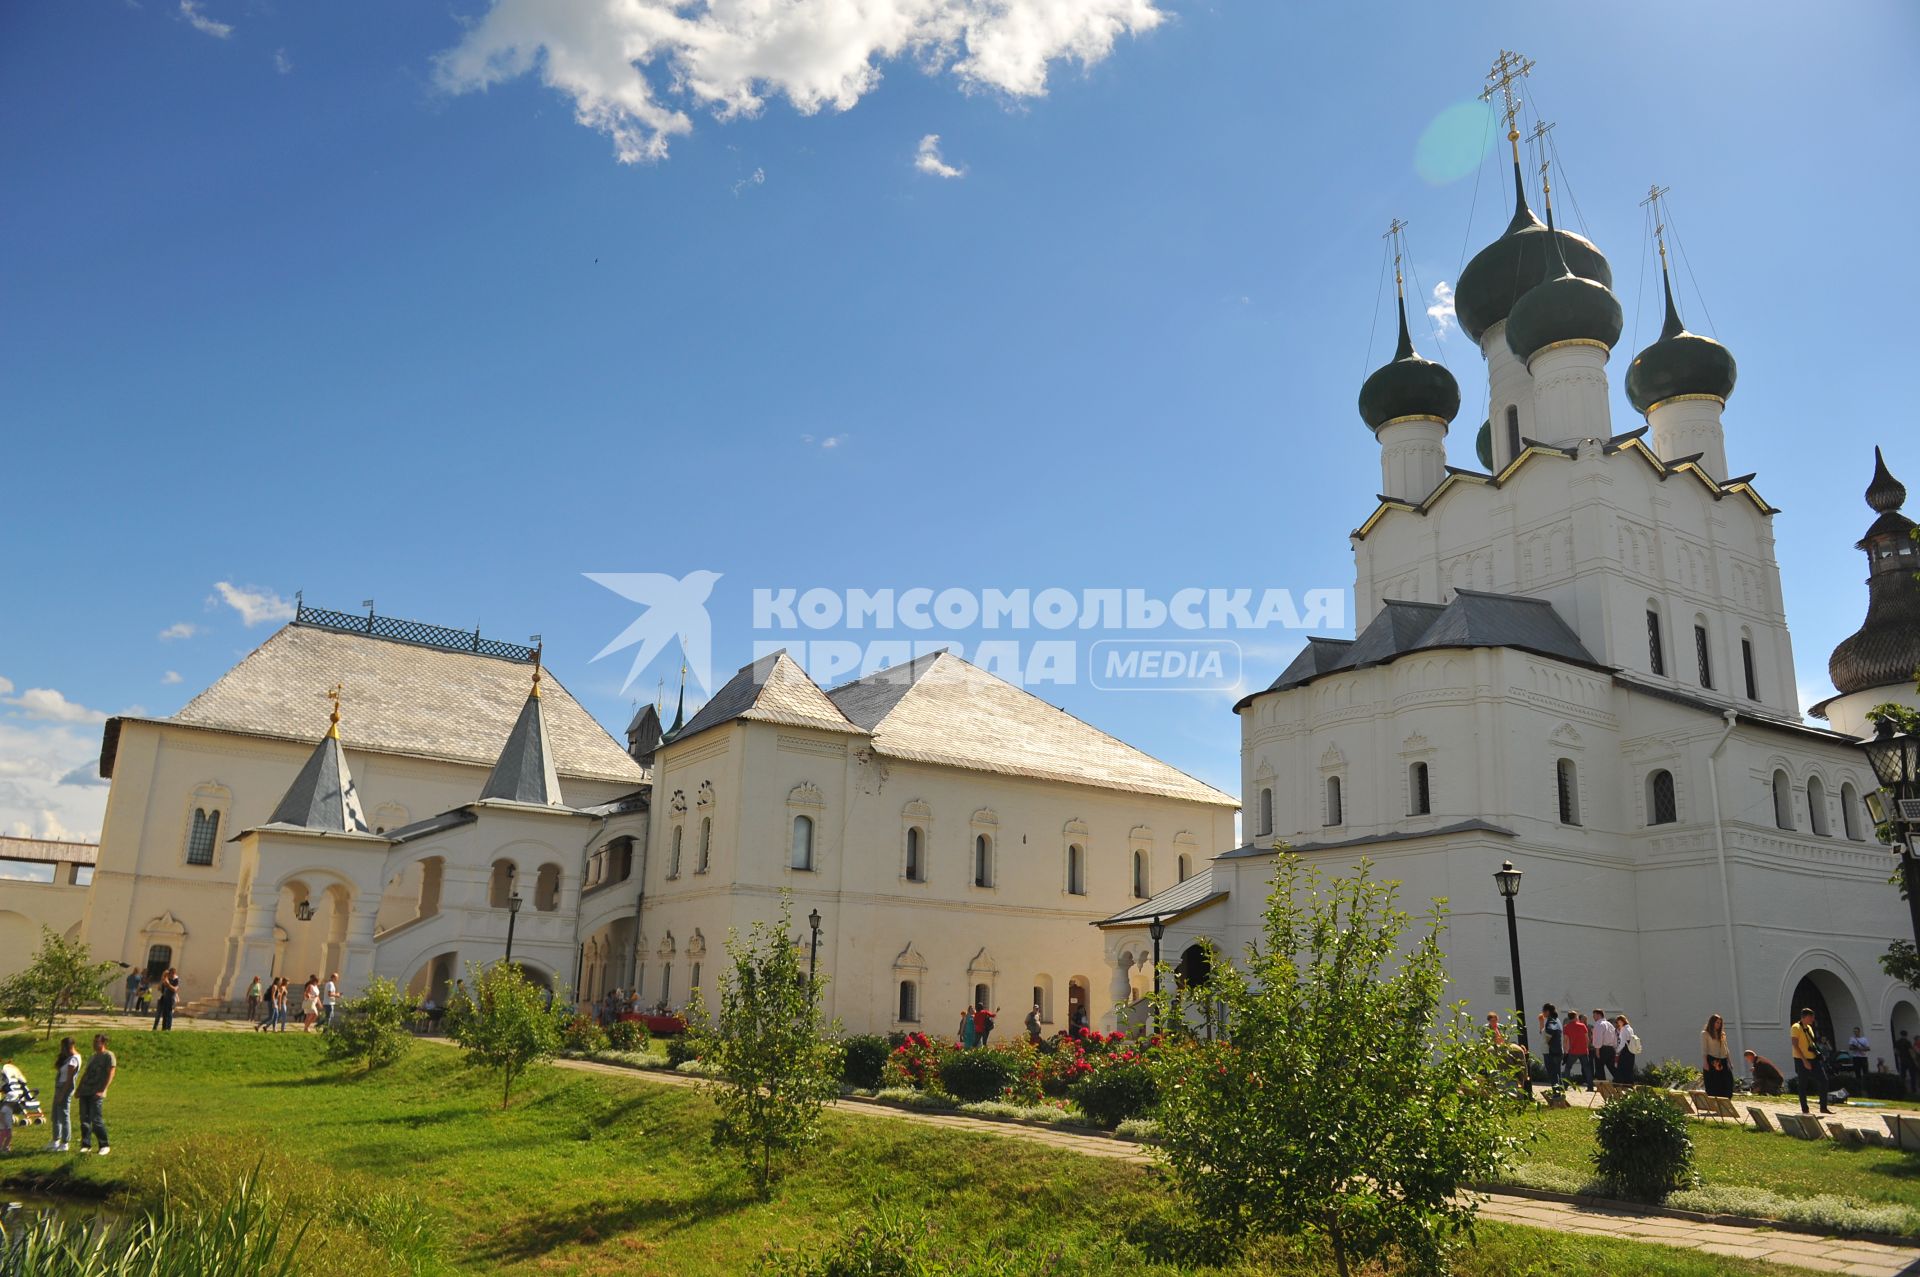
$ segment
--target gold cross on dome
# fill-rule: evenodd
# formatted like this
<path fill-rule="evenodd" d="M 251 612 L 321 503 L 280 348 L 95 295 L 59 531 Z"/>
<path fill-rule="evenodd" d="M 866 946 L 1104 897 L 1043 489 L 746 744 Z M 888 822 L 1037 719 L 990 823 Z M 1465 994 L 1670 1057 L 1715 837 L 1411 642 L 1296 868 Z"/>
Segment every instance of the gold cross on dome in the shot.
<path fill-rule="evenodd" d="M 1517 81 L 1528 76 L 1536 63 L 1512 51 L 1503 49 L 1499 53 L 1486 77 L 1487 86 L 1480 96 L 1480 100 L 1490 102 L 1497 91 L 1501 96 L 1503 114 L 1508 126 L 1508 138 L 1517 162 L 1519 134 L 1516 123 L 1519 110 L 1519 100 L 1515 88 Z"/>
<path fill-rule="evenodd" d="M 1657 184 L 1650 184 L 1648 196 L 1639 203 L 1643 207 L 1650 207 L 1654 210 L 1656 242 L 1663 269 L 1666 265 L 1666 252 L 1664 244 L 1664 232 L 1665 226 L 1661 211 L 1663 197 L 1670 191 L 1670 187 L 1662 187 Z"/>
<path fill-rule="evenodd" d="M 1381 235 L 1383 239 L 1393 240 L 1396 293 L 1403 296 L 1402 262 L 1404 238 L 1402 234 L 1409 223 L 1396 217 L 1391 219 L 1389 229 Z"/>

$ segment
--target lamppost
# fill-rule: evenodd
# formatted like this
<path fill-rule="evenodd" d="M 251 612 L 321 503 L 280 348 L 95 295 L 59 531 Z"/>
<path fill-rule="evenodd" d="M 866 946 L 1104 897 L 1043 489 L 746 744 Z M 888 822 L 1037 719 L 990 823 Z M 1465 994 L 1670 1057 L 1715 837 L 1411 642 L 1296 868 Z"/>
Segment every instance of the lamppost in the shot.
<path fill-rule="evenodd" d="M 1522 1074 L 1527 1094 L 1532 1095 L 1529 1040 L 1527 1028 L 1527 1005 L 1523 991 L 1518 941 L 1515 899 L 1519 889 L 1523 871 L 1517 870 L 1509 859 L 1494 875 L 1500 894 L 1504 898 L 1509 944 L 1511 971 L 1517 1012 L 1516 1021 L 1519 1043 L 1529 1062 Z"/>
<path fill-rule="evenodd" d="M 303 899 L 295 905 L 295 916 L 298 921 L 305 922 L 310 922 L 316 914 L 310 899 Z"/>
<path fill-rule="evenodd" d="M 1920 797 L 1920 736 L 1896 732 L 1892 723 L 1883 719 L 1877 724 L 1875 736 L 1861 745 L 1890 803 L 1868 800 L 1874 820 L 1890 826 L 1893 843 L 1901 860 L 1902 876 L 1916 946 L 1920 946 L 1920 863 L 1916 862 L 1913 845 L 1920 823 Z"/>
<path fill-rule="evenodd" d="M 1160 992 L 1161 943 L 1165 933 L 1165 925 L 1161 915 L 1155 914 L 1149 925 L 1149 931 L 1153 944 L 1153 991 L 1157 998 Z M 1157 1030 L 1158 1024 L 1158 1010 L 1157 1003 L 1153 1009 L 1151 1025 Z"/>
<path fill-rule="evenodd" d="M 808 919 L 811 930 L 811 938 L 809 956 L 809 985 L 813 988 L 817 964 L 817 953 L 821 930 L 822 916 L 816 906 L 810 913 Z"/>
<path fill-rule="evenodd" d="M 506 903 L 509 915 L 509 921 L 506 939 L 504 962 L 510 965 L 516 918 L 522 904 L 522 898 L 515 892 L 508 896 Z"/>

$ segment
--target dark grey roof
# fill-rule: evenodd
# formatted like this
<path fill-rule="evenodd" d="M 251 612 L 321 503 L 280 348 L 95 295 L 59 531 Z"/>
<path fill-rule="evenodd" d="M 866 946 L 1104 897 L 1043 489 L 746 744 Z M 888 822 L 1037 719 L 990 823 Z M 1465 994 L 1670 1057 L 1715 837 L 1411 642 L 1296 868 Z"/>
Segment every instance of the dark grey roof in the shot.
<path fill-rule="evenodd" d="M 630 722 L 626 730 L 629 754 L 638 759 L 646 758 L 654 753 L 663 736 L 663 727 L 658 710 L 653 704 L 646 704 L 639 709 Z"/>
<path fill-rule="evenodd" d="M 1144 925 L 1158 915 L 1164 921 L 1171 921 L 1185 914 L 1193 912 L 1228 896 L 1228 890 L 1215 890 L 1212 880 L 1212 871 L 1209 867 L 1157 895 L 1092 924 L 1099 927 Z"/>
<path fill-rule="evenodd" d="M 604 817 L 650 810 L 651 788 L 647 787 L 605 802 L 579 809 L 586 814 L 598 817 Z"/>
<path fill-rule="evenodd" d="M 1736 721 L 1746 725 L 1788 733 L 1852 747 L 1857 745 L 1855 738 L 1840 732 L 1781 717 L 1738 709 L 1730 704 L 1695 695 L 1670 687 L 1647 683 L 1616 673 L 1613 678 L 1614 685 L 1645 695 L 1719 716 L 1729 709 L 1735 709 Z M 1821 702 L 1809 711 L 1816 713 L 1822 711 L 1828 702 Z"/>
<path fill-rule="evenodd" d="M 827 695 L 848 719 L 865 731 L 872 732 L 923 675 L 931 669 L 943 649 L 916 657 L 905 664 L 891 666 L 827 691 Z"/>
<path fill-rule="evenodd" d="M 477 817 L 469 807 L 461 807 L 426 818 L 387 832 L 385 837 L 393 843 L 408 842 L 450 829 L 475 823 Z"/>
<path fill-rule="evenodd" d="M 536 685 L 534 692 L 528 696 L 480 795 L 481 799 L 502 800 L 540 806 L 564 806 L 558 783 L 554 760 L 547 737 L 541 698 Z"/>
<path fill-rule="evenodd" d="M 267 825 L 339 833 L 370 834 L 338 735 L 331 730 L 318 744 L 269 818 Z"/>
<path fill-rule="evenodd" d="M 1411 652 L 1450 648 L 1508 647 L 1594 668 L 1603 668 L 1548 600 L 1526 596 L 1462 590 L 1447 605 L 1388 600 L 1355 640 L 1308 639 L 1308 646 L 1265 691 L 1287 691 L 1334 671 L 1385 664 Z M 1235 704 L 1236 712 L 1262 693 L 1254 693 Z"/>
<path fill-rule="evenodd" d="M 1288 850 L 1299 853 L 1319 852 L 1402 842 L 1473 832 L 1491 833 L 1507 837 L 1517 837 L 1515 831 L 1478 818 L 1470 819 L 1422 831 L 1397 831 L 1356 837 L 1347 839 L 1289 844 Z M 1215 860 L 1246 859 L 1275 854 L 1273 846 L 1248 844 L 1221 854 Z"/>

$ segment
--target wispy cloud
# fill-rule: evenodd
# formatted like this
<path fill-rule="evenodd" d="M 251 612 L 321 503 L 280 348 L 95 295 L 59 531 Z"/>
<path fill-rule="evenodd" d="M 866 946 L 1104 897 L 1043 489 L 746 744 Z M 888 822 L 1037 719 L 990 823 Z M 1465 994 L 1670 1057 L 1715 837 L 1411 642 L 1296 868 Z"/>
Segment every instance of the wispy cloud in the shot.
<path fill-rule="evenodd" d="M 166 670 L 162 677 L 160 682 L 164 685 L 175 685 L 180 684 L 183 680 L 182 676 L 179 672 L 172 670 Z"/>
<path fill-rule="evenodd" d="M 949 164 L 942 158 L 940 146 L 940 135 L 931 133 L 922 137 L 916 149 L 915 166 L 919 172 L 949 179 L 964 177 L 964 168 Z"/>
<path fill-rule="evenodd" d="M 284 76 L 291 74 L 295 66 L 283 47 L 274 51 L 272 62 L 277 73 Z"/>
<path fill-rule="evenodd" d="M 752 173 L 735 181 L 732 186 L 732 193 L 737 197 L 746 189 L 765 184 L 766 178 L 763 168 L 757 167 Z"/>
<path fill-rule="evenodd" d="M 198 0 L 180 0 L 179 11 L 183 19 L 196 30 L 213 37 L 223 39 L 229 38 L 234 30 L 232 25 L 211 18 L 205 15 Z"/>
<path fill-rule="evenodd" d="M 220 601 L 238 612 L 244 624 L 249 627 L 262 623 L 291 620 L 296 615 L 293 603 L 268 590 L 253 586 L 241 587 L 226 581 L 219 581 L 214 584 Z"/>
<path fill-rule="evenodd" d="M 182 621 L 174 624 L 160 631 L 157 637 L 162 641 L 168 641 L 181 640 L 193 637 L 200 632 L 200 628 L 194 624 Z"/>
<path fill-rule="evenodd" d="M 621 163 L 664 159 L 671 138 L 691 133 L 695 110 L 725 121 L 757 113 L 769 98 L 783 97 L 801 114 L 850 109 L 880 82 L 885 64 L 908 58 L 928 74 L 953 76 L 962 86 L 1023 98 L 1043 96 L 1056 61 L 1091 67 L 1107 57 L 1118 39 L 1156 29 L 1167 17 L 1154 0 L 813 0 L 693 5 L 677 0 L 497 0 L 457 44 L 436 58 L 436 82 L 449 92 L 466 94 L 532 73 L 573 100 L 577 123 L 607 134 Z"/>
<path fill-rule="evenodd" d="M 1434 285 L 1432 291 L 1433 302 L 1426 308 L 1426 313 L 1435 326 L 1437 336 L 1443 338 L 1456 326 L 1457 321 L 1453 288 L 1447 281 L 1441 280 Z"/>
<path fill-rule="evenodd" d="M 806 444 L 824 450 L 831 450 L 840 448 L 848 439 L 847 433 L 818 437 L 811 434 L 801 434 L 801 441 Z"/>
<path fill-rule="evenodd" d="M 103 723 L 108 715 L 68 700 L 60 691 L 48 688 L 28 688 L 13 696 L 14 684 L 9 680 L 0 676 L 0 703 L 12 707 L 30 719 L 66 723 Z"/>
<path fill-rule="evenodd" d="M 61 839 L 95 839 L 102 822 L 108 786 L 97 777 L 100 740 L 97 728 L 90 725 L 29 720 L 18 716 L 0 716 L 0 829 L 13 836 Z"/>

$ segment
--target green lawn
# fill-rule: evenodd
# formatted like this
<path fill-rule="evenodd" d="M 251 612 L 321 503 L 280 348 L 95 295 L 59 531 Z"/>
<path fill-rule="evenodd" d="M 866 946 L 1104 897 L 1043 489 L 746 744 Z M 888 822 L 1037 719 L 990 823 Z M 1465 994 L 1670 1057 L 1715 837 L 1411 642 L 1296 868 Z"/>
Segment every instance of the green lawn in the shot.
<path fill-rule="evenodd" d="M 785 1179 L 772 1202 L 756 1201 L 744 1176 L 707 1144 L 711 1107 L 698 1093 L 648 1082 L 544 1067 L 534 1071 L 503 1114 L 493 1078 L 469 1072 L 451 1049 L 422 1043 L 403 1064 L 369 1078 L 350 1078 L 319 1063 L 317 1037 L 189 1032 L 117 1034 L 121 1073 L 107 1102 L 114 1156 L 104 1160 L 46 1153 L 46 1127 L 22 1129 L 0 1175 L 8 1185 L 154 1194 L 164 1172 L 169 1193 L 183 1200 L 233 1168 L 261 1165 L 273 1186 L 311 1204 L 319 1219 L 303 1251 L 313 1272 L 363 1276 L 405 1269 L 395 1256 L 411 1254 L 414 1271 L 721 1274 L 743 1273 L 768 1246 L 812 1248 L 864 1216 L 875 1202 L 925 1217 L 946 1246 L 1031 1258 L 1020 1270 L 1056 1274 L 1212 1272 L 1151 1262 L 1129 1221 L 1169 1215 L 1164 1192 L 1143 1167 L 1041 1148 L 1021 1141 L 870 1117 L 830 1115 L 819 1153 Z M 1579 1271 L 1656 1275 L 1787 1274 L 1790 1270 L 1642 1246 L 1487 1225 L 1462 1271 L 1472 1277 L 1543 1277 Z M 15 1058 L 37 1082 L 50 1072 L 51 1051 L 37 1036 L 0 1034 L 0 1058 Z M 1319 1274 L 1317 1265 L 1270 1260 L 1233 1269 L 1237 1273 Z M 439 1253 L 426 1260 L 403 1240 L 423 1217 Z"/>

